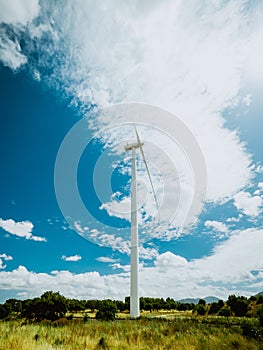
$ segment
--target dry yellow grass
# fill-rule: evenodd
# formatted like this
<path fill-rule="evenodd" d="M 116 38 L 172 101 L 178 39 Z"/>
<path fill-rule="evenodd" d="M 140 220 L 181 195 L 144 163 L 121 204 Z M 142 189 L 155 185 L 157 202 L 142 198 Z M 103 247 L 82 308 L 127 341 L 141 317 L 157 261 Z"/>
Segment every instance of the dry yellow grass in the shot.
<path fill-rule="evenodd" d="M 237 332 L 231 332 L 231 330 L 224 327 L 217 327 L 211 326 L 197 322 L 190 322 L 182 319 L 169 322 L 164 320 L 153 320 L 141 319 L 143 320 L 132 321 L 126 320 L 110 322 L 102 322 L 91 320 L 85 323 L 81 321 L 72 321 L 62 320 L 58 326 L 47 324 L 33 324 L 21 325 L 21 322 L 17 321 L 0 322 L 0 350 L 49 350 L 54 349 L 59 350 L 87 350 L 112 349 L 125 350 L 129 349 L 144 350 L 151 350 L 155 349 L 162 350 L 178 350 L 176 349 L 195 350 L 229 350 L 233 349 L 248 350 L 257 350 L 262 348 L 259 342 L 247 339 Z"/>

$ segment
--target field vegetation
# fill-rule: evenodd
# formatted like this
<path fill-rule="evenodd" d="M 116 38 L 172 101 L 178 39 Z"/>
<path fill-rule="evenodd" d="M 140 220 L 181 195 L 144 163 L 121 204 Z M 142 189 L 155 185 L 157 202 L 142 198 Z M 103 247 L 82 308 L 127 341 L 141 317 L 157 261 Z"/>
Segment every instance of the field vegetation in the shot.
<path fill-rule="evenodd" d="M 146 350 L 158 349 L 162 350 L 177 349 L 194 349 L 201 350 L 226 349 L 263 350 L 263 301 L 261 296 L 248 298 L 230 295 L 226 302 L 220 301 L 207 305 L 205 301 L 200 299 L 197 305 L 184 303 L 178 303 L 169 298 L 165 299 L 141 298 L 142 316 L 139 320 L 129 320 L 129 298 L 126 298 L 125 302 L 108 300 L 104 301 L 80 301 L 73 299 L 67 299 L 58 293 L 46 292 L 41 297 L 24 301 L 10 299 L 0 306 L 0 350 L 26 350 L 37 349 L 42 350 L 61 349 L 76 350 L 95 349 L 141 349 Z"/>

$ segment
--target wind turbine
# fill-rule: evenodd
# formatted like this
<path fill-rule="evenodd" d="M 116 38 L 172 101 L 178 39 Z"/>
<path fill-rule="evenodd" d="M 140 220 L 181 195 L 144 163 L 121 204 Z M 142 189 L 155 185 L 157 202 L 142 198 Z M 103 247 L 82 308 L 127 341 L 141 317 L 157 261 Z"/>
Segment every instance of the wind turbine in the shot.
<path fill-rule="evenodd" d="M 128 144 L 124 147 L 127 152 L 132 150 L 132 171 L 131 194 L 131 241 L 130 270 L 130 318 L 133 319 L 140 317 L 139 289 L 139 283 L 138 278 L 139 272 L 138 270 L 139 266 L 138 243 L 138 233 L 137 210 L 137 194 L 136 171 L 136 149 L 140 149 L 144 164 L 148 175 L 157 209 L 158 209 L 158 203 L 150 173 L 146 160 L 142 146 L 144 146 L 140 139 L 135 125 L 134 125 L 137 141 L 136 143 Z"/>

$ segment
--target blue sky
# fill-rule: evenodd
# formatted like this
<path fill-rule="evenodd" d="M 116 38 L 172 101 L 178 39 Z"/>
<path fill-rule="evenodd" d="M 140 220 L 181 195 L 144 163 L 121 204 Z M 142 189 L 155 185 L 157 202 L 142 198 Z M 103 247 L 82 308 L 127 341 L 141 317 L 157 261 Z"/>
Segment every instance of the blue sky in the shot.
<path fill-rule="evenodd" d="M 230 294 L 252 295 L 263 290 L 263 230 L 262 121 L 263 105 L 262 100 L 263 72 L 262 68 L 263 10 L 260 1 L 229 1 L 205 2 L 201 5 L 191 0 L 187 8 L 179 0 L 147 3 L 114 1 L 97 3 L 78 0 L 52 3 L 40 0 L 16 1 L 10 2 L 0 1 L 0 103 L 1 107 L 0 236 L 0 301 L 10 297 L 25 298 L 39 295 L 47 290 L 59 291 L 69 297 L 122 299 L 129 294 L 129 207 L 130 159 L 123 146 L 135 137 L 131 123 L 135 121 L 142 139 L 158 199 L 162 203 L 158 222 L 153 198 L 143 163 L 138 155 L 139 198 L 142 204 L 139 214 L 141 295 L 180 298 L 214 295 L 224 299 Z M 195 194 L 197 211 L 185 224 Z M 71 196 L 76 184 L 81 208 Z M 71 178 L 76 173 L 76 183 Z"/>

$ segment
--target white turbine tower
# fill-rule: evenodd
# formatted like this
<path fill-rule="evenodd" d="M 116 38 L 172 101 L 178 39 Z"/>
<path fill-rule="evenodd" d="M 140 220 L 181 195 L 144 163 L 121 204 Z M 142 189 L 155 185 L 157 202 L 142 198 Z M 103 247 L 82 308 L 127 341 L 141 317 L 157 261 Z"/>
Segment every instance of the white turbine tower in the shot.
<path fill-rule="evenodd" d="M 133 319 L 140 317 L 139 290 L 138 270 L 139 266 L 138 243 L 138 234 L 137 211 L 137 194 L 136 171 L 136 149 L 139 148 L 144 162 L 151 186 L 153 193 L 154 198 L 158 211 L 158 204 L 152 181 L 149 170 L 143 150 L 143 143 L 141 142 L 135 125 L 134 124 L 137 142 L 125 146 L 125 151 L 132 151 L 132 171 L 131 194 L 131 242 L 130 273 L 130 318 Z"/>

